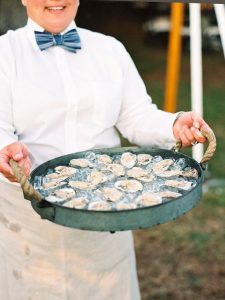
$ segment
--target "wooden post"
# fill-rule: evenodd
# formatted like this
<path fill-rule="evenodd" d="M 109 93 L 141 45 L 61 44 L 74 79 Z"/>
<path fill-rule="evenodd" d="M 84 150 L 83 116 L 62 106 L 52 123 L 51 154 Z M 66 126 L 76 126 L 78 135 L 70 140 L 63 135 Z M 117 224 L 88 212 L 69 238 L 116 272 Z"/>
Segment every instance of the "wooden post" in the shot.
<path fill-rule="evenodd" d="M 175 112 L 177 104 L 177 92 L 178 88 L 179 76 L 180 63 L 182 38 L 181 33 L 183 23 L 184 9 L 184 3 L 171 3 L 171 25 L 169 39 L 169 43 L 167 57 L 166 85 L 165 90 L 165 97 L 164 110 L 171 112 Z"/>

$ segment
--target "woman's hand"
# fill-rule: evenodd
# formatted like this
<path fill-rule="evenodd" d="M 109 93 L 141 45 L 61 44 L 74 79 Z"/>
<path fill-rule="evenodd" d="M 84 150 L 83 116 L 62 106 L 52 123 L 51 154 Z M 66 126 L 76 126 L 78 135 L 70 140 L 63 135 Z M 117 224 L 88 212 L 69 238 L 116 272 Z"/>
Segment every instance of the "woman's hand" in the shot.
<path fill-rule="evenodd" d="M 6 178 L 12 182 L 16 182 L 17 181 L 13 174 L 13 172 L 9 164 L 9 161 L 11 158 L 18 162 L 27 177 L 29 177 L 31 164 L 29 157 L 29 153 L 28 149 L 25 144 L 19 142 L 15 142 L 3 148 L 0 152 L 0 171 Z"/>
<path fill-rule="evenodd" d="M 188 147 L 197 143 L 204 143 L 206 142 L 206 138 L 201 134 L 200 129 L 201 128 L 206 128 L 209 130 L 211 130 L 207 123 L 206 123 L 200 115 L 194 112 L 183 112 L 175 121 L 173 127 L 173 132 L 176 139 L 181 141 L 183 147 Z"/>

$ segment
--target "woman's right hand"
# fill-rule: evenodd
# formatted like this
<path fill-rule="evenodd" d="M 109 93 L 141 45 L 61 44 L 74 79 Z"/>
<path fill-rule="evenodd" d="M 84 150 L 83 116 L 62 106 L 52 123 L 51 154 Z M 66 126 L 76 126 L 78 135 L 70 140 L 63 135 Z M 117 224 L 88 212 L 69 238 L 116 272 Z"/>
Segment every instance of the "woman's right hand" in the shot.
<path fill-rule="evenodd" d="M 28 149 L 26 145 L 20 142 L 17 142 L 10 144 L 5 147 L 1 150 L 0 151 L 0 173 L 2 173 L 8 180 L 12 182 L 16 182 L 17 181 L 13 174 L 13 172 L 9 164 L 9 161 L 11 158 L 18 162 L 27 177 L 29 177 L 30 172 L 31 162 L 29 157 L 29 153 Z"/>

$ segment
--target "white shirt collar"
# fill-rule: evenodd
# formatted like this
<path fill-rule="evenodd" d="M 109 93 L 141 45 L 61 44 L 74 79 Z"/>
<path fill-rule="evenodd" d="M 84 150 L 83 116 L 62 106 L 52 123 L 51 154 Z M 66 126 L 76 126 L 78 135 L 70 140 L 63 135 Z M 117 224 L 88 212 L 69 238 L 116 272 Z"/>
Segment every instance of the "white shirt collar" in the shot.
<path fill-rule="evenodd" d="M 32 44 L 35 49 L 36 50 L 40 50 L 36 42 L 35 35 L 34 36 L 34 31 L 38 31 L 43 32 L 45 29 L 30 18 L 29 17 L 27 23 L 26 27 L 29 38 Z M 63 34 L 69 30 L 70 30 L 77 27 L 74 21 L 72 21 L 65 30 L 60 33 Z"/>

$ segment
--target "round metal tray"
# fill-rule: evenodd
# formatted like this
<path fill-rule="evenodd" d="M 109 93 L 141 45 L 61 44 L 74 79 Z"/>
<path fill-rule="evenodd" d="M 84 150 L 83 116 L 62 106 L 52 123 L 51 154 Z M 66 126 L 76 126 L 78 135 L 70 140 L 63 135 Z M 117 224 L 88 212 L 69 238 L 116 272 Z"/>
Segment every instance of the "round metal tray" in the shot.
<path fill-rule="evenodd" d="M 204 177 L 204 172 L 202 166 L 193 159 L 181 153 L 170 150 L 147 148 L 127 147 L 125 148 L 110 148 L 90 151 L 100 154 L 116 155 L 128 151 L 136 154 L 145 153 L 153 155 L 160 155 L 164 158 L 172 158 L 176 159 L 181 158 L 185 158 L 188 166 L 194 168 L 198 171 L 199 175 L 196 186 L 178 198 L 153 206 L 128 210 L 114 211 L 94 211 L 69 208 L 56 204 L 50 203 L 45 200 L 38 202 L 34 199 L 31 200 L 32 206 L 37 213 L 44 219 L 47 219 L 57 224 L 69 227 L 97 231 L 112 231 L 110 232 L 147 228 L 171 221 L 191 210 L 198 202 L 201 198 L 202 192 L 202 185 Z M 50 160 L 37 167 L 31 174 L 30 181 L 33 185 L 35 176 L 42 176 L 46 174 L 48 169 L 61 165 L 68 165 L 70 160 L 74 158 L 81 158 L 85 156 L 86 152 L 81 152 L 67 155 Z"/>

